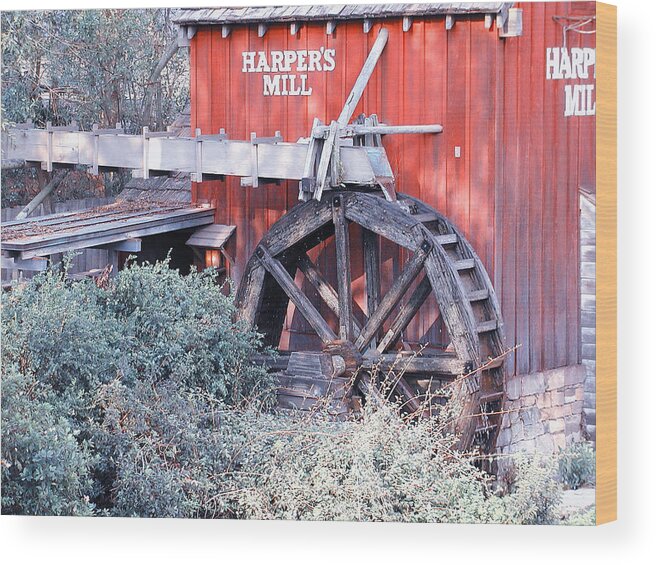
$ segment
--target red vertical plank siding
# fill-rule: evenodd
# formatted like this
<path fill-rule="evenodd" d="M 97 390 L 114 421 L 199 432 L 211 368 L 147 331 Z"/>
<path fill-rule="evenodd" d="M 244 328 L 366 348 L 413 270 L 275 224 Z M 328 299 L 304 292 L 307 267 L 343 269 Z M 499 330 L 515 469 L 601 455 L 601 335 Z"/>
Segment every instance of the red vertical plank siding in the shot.
<path fill-rule="evenodd" d="M 564 85 L 589 81 L 545 80 L 546 48 L 562 46 L 562 28 L 551 16 L 569 14 L 568 3 L 523 4 L 524 30 L 522 37 L 501 39 L 495 26 L 486 31 L 482 16 L 457 17 L 453 29 L 446 31 L 444 17 L 415 19 L 409 32 L 403 32 L 400 18 L 376 22 L 370 34 L 364 34 L 361 21 L 339 22 L 333 35 L 326 35 L 325 22 L 304 23 L 294 37 L 286 24 L 272 24 L 263 38 L 258 38 L 256 25 L 233 26 L 230 36 L 222 39 L 220 27 L 201 27 L 191 43 L 192 126 L 214 134 L 223 126 L 232 139 L 249 139 L 251 130 L 264 137 L 280 130 L 286 142 L 308 135 L 314 116 L 325 122 L 336 119 L 382 24 L 389 30 L 388 44 L 354 115 L 375 113 L 388 124 L 442 123 L 445 131 L 439 135 L 386 136 L 383 141 L 397 179 L 397 190 L 419 197 L 451 218 L 471 241 L 494 280 L 503 311 L 508 345 L 522 344 L 507 364 L 510 373 L 526 373 L 578 362 L 578 187 L 594 188 L 594 116 L 564 117 Z M 237 280 L 255 245 L 277 219 L 297 202 L 297 182 L 243 189 L 237 178 L 200 183 L 191 190 L 194 200 L 218 200 L 217 221 L 236 225 L 236 261 L 230 275 Z M 336 68 L 331 72 L 307 72 L 311 96 L 262 96 L 262 73 L 242 73 L 242 51 L 335 48 Z M 438 310 L 432 298 L 404 336 L 410 340 L 426 339 L 445 344 L 449 341 L 437 319 Z M 309 347 L 316 341 L 310 328 L 290 307 L 283 340 L 291 347 Z M 351 228 L 354 300 L 365 307 L 360 229 Z M 382 245 L 383 291 L 388 288 L 405 257 L 390 245 Z M 329 280 L 334 281 L 334 253 L 328 244 L 311 253 Z M 568 46 L 594 46 L 594 36 L 568 33 Z M 323 305 L 318 304 L 328 319 L 334 321 Z M 454 156 L 458 145 L 462 156 Z"/>
<path fill-rule="evenodd" d="M 530 368 L 543 366 L 543 347 L 535 346 L 534 341 L 542 338 L 544 241 L 543 236 L 543 206 L 544 168 L 542 160 L 546 147 L 544 136 L 546 116 L 544 110 L 544 91 L 545 75 L 538 72 L 533 72 L 529 71 L 527 77 L 529 84 L 529 92 L 526 101 L 531 108 L 527 125 L 529 136 L 529 158 L 532 165 L 532 173 L 528 180 L 528 213 L 527 224 L 529 228 L 528 239 L 528 253 L 527 260 L 529 277 L 528 296 L 529 347 L 527 360 Z M 546 51 L 539 52 L 539 47 L 544 45 L 545 5 L 537 5 L 526 15 L 530 22 L 530 34 L 533 56 L 533 63 L 537 69 L 545 69 Z"/>

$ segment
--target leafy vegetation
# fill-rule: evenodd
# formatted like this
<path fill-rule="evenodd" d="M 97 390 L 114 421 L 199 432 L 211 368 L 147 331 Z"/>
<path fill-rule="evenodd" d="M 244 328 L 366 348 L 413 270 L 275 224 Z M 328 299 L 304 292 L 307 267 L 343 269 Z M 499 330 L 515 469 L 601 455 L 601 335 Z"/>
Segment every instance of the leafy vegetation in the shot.
<path fill-rule="evenodd" d="M 0 15 L 2 58 L 1 86 L 2 100 L 2 127 L 31 120 L 41 128 L 49 121 L 56 125 L 67 125 L 74 121 L 87 131 L 95 122 L 102 127 L 115 127 L 117 123 L 129 133 L 139 133 L 144 125 L 160 131 L 174 121 L 189 102 L 189 72 L 187 51 L 177 49 L 176 31 L 171 23 L 171 9 L 141 10 L 105 9 L 101 10 L 3 11 Z M 77 170 L 70 181 L 63 182 L 53 196 L 60 199 L 113 195 L 117 193 L 130 178 L 128 173 L 103 173 L 100 194 L 97 178 Z M 2 207 L 26 204 L 46 182 L 31 169 L 3 170 Z"/>
<path fill-rule="evenodd" d="M 559 453 L 559 475 L 563 483 L 571 489 L 575 490 L 585 485 L 594 484 L 595 480 L 595 476 L 596 462 L 594 450 L 591 443 L 587 442 L 578 442 L 570 445 Z"/>
<path fill-rule="evenodd" d="M 31 514 L 337 520 L 534 523 L 552 522 L 560 494 L 553 459 L 534 456 L 516 457 L 514 477 L 502 497 L 487 474 L 472 466 L 470 456 L 452 451 L 453 440 L 438 420 L 407 423 L 393 402 L 367 403 L 361 420 L 337 422 L 319 413 L 289 416 L 266 410 L 274 389 L 268 374 L 249 360 L 260 348 L 260 336 L 234 323 L 232 299 L 216 286 L 212 272 L 181 276 L 163 264 L 128 267 L 101 289 L 91 282 L 69 283 L 61 273 L 48 272 L 3 297 L 2 408 L 2 507 L 4 513 Z"/>
<path fill-rule="evenodd" d="M 112 128 L 117 122 L 134 133 L 143 125 L 161 128 L 172 121 L 188 102 L 188 63 L 186 54 L 168 50 L 175 38 L 170 9 L 146 10 L 103 9 L 97 10 L 20 11 L 2 12 L 2 95 L 3 121 L 24 122 L 30 119 L 42 126 L 49 120 L 56 125 L 67 124 L 74 120 L 88 130 L 94 122 Z M 166 53 L 173 53 L 160 73 L 155 72 L 159 62 Z"/>

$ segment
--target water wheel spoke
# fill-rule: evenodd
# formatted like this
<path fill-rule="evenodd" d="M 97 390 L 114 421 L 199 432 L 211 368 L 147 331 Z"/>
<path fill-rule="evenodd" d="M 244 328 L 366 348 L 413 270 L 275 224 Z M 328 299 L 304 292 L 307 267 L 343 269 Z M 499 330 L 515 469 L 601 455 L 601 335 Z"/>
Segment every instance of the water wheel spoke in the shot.
<path fill-rule="evenodd" d="M 363 249 L 364 263 L 365 279 L 367 299 L 367 312 L 369 318 L 380 303 L 381 286 L 380 279 L 380 251 L 377 234 L 367 229 L 363 229 L 362 238 L 363 236 Z"/>
<path fill-rule="evenodd" d="M 339 302 L 338 293 L 327 280 L 320 270 L 309 257 L 306 252 L 299 255 L 298 266 L 305 276 L 306 280 L 313 286 L 323 301 L 334 314 L 339 318 Z M 357 318 L 358 314 L 363 320 L 365 317 L 364 313 L 354 301 L 352 306 L 356 315 L 352 319 L 353 328 L 354 334 L 359 335 L 361 331 L 361 326 Z"/>
<path fill-rule="evenodd" d="M 360 351 L 364 351 L 373 337 L 380 331 L 385 321 L 389 316 L 393 310 L 399 303 L 409 287 L 420 271 L 431 248 L 430 243 L 426 241 L 422 243 L 413 256 L 406 264 L 402 272 L 385 295 L 376 309 L 370 316 L 362 331 L 355 345 Z"/>
<path fill-rule="evenodd" d="M 407 303 L 403 305 L 391 324 L 389 329 L 380 342 L 377 348 L 378 353 L 383 353 L 395 344 L 403 331 L 407 327 L 431 292 L 432 288 L 428 277 L 424 276 L 420 284 L 416 287 Z"/>
<path fill-rule="evenodd" d="M 328 324 L 310 301 L 296 284 L 293 279 L 279 260 L 272 256 L 268 250 L 264 245 L 260 245 L 256 253 L 265 269 L 270 273 L 309 324 L 310 324 L 322 341 L 326 342 L 335 340 L 336 336 Z"/>
<path fill-rule="evenodd" d="M 345 200 L 339 195 L 332 198 L 332 214 L 335 232 L 336 261 L 337 273 L 337 285 L 339 308 L 339 331 L 340 339 L 350 341 L 353 337 L 353 316 L 351 282 L 351 267 L 348 223 L 345 214 Z"/>

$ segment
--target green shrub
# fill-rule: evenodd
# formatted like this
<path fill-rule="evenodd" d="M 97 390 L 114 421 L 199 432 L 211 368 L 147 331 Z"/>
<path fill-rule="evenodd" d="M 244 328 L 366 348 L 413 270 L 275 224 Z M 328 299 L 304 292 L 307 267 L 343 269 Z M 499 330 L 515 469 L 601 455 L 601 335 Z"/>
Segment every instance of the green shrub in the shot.
<path fill-rule="evenodd" d="M 235 313 L 232 296 L 226 296 L 216 282 L 215 272 L 193 273 L 184 277 L 164 263 L 141 266 L 133 265 L 118 274 L 105 289 L 90 281 L 70 282 L 63 272 L 47 271 L 9 293 L 2 293 L 3 511 L 14 513 L 81 513 L 77 490 L 104 509 L 117 471 L 111 460 L 88 458 L 88 442 L 107 415 L 96 395 L 108 384 L 119 382 L 136 391 L 165 385 L 188 395 L 200 390 L 227 405 L 237 405 L 247 399 L 265 407 L 273 397 L 273 384 L 265 369 L 250 362 L 251 355 L 260 350 L 260 335 L 232 321 Z M 28 395 L 16 382 L 31 383 L 39 395 Z M 35 500 L 18 495 L 22 488 L 34 493 Z M 72 478 L 62 476 L 61 469 L 75 468 Z M 60 500 L 68 497 L 68 506 Z"/>
<path fill-rule="evenodd" d="M 552 461 L 537 457 L 517 457 L 515 480 L 504 497 L 493 489 L 491 478 L 472 464 L 470 456 L 452 451 L 454 438 L 445 433 L 443 423 L 436 420 L 409 423 L 392 402 L 368 403 L 360 420 L 336 422 L 321 413 L 286 415 L 266 411 L 274 389 L 270 375 L 249 360 L 260 349 L 261 336 L 234 323 L 233 299 L 216 286 L 213 273 L 196 273 L 183 277 L 163 264 L 127 267 L 103 289 L 91 282 L 69 283 L 61 273 L 48 272 L 3 297 L 2 352 L 2 508 L 4 513 L 327 520 L 540 523 L 551 521 L 559 493 Z"/>
<path fill-rule="evenodd" d="M 571 489 L 575 490 L 587 484 L 594 484 L 596 463 L 595 458 L 595 453 L 591 443 L 587 442 L 578 442 L 570 445 L 565 449 L 560 451 L 559 458 L 559 475 L 562 483 Z"/>
<path fill-rule="evenodd" d="M 91 515 L 94 509 L 88 498 L 93 492 L 90 473 L 94 460 L 87 442 L 81 441 L 79 430 L 74 429 L 58 405 L 49 402 L 52 393 L 32 377 L 27 377 L 17 372 L 14 366 L 3 367 L 2 397 L 2 511 L 6 514 L 54 515 Z"/>

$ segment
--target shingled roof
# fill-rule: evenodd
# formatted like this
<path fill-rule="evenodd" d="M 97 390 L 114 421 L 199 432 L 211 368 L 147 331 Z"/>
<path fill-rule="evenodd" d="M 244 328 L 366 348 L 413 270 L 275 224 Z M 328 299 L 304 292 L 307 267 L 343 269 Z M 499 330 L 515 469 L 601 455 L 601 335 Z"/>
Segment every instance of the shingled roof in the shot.
<path fill-rule="evenodd" d="M 346 4 L 290 6 L 238 7 L 180 9 L 172 20 L 179 25 L 262 23 L 305 21 L 352 20 L 370 18 L 419 17 L 446 15 L 497 14 L 513 4 L 506 2 L 488 3 L 436 3 L 414 4 Z"/>

